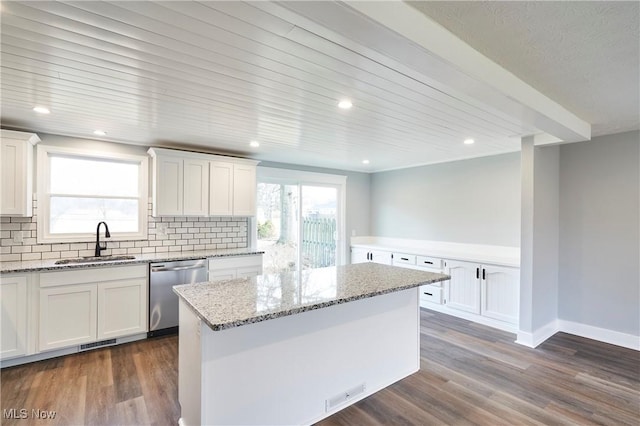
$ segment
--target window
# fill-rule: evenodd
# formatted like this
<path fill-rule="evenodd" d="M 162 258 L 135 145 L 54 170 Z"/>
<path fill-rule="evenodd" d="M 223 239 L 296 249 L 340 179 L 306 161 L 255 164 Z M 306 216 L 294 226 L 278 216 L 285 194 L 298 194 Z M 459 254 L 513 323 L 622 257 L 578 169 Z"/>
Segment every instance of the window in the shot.
<path fill-rule="evenodd" d="M 38 149 L 38 242 L 68 242 L 91 241 L 95 238 L 97 224 L 102 220 L 108 224 L 112 239 L 119 240 L 146 239 L 147 232 L 147 157 L 126 154 L 85 152 L 80 150 L 40 145 Z"/>
<path fill-rule="evenodd" d="M 264 273 L 276 273 L 344 264 L 345 243 L 344 228 L 344 207 L 346 176 L 262 167 L 258 167 L 256 232 L 257 236 L 257 248 L 264 251 L 263 262 Z"/>

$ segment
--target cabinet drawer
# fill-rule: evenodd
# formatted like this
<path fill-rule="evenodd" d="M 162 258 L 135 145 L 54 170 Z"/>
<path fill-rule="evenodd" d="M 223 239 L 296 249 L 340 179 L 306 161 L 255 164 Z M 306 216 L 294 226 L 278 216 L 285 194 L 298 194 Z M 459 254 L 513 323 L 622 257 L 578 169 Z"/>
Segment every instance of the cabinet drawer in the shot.
<path fill-rule="evenodd" d="M 400 253 L 394 253 L 393 256 L 393 263 L 396 264 L 400 264 L 415 265 L 416 263 L 416 257 L 415 255 Z"/>
<path fill-rule="evenodd" d="M 442 288 L 437 285 L 429 284 L 431 285 L 425 285 L 420 287 L 420 300 L 438 304 L 442 304 Z"/>
<path fill-rule="evenodd" d="M 416 259 L 416 264 L 419 266 L 431 268 L 436 269 L 442 269 L 442 259 L 435 258 L 426 256 L 417 256 Z"/>

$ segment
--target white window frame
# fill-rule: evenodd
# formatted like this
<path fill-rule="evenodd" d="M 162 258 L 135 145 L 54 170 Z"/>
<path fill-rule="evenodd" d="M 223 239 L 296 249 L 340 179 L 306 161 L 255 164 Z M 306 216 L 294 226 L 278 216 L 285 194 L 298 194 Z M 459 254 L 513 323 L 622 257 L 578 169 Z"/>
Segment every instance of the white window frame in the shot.
<path fill-rule="evenodd" d="M 148 239 L 148 157 L 144 156 L 111 152 L 105 152 L 47 145 L 37 145 L 37 152 L 37 239 L 37 243 L 56 243 L 93 242 L 96 238 L 96 233 L 58 234 L 51 234 L 49 229 L 50 221 L 50 155 L 62 155 L 97 160 L 110 160 L 131 162 L 139 164 L 138 190 L 139 198 L 139 209 L 138 216 L 139 232 L 111 232 L 111 241 L 143 240 Z M 110 178 L 105 175 L 105 179 Z"/>
<path fill-rule="evenodd" d="M 317 186 L 334 187 L 338 189 L 337 205 L 338 213 L 337 218 L 338 222 L 337 226 L 338 234 L 336 241 L 336 265 L 344 265 L 346 262 L 346 255 L 348 251 L 348 243 L 346 233 L 346 186 L 347 176 L 297 170 L 265 167 L 257 166 L 257 182 L 261 182 L 279 184 L 289 184 L 298 185 L 300 191 L 303 186 Z M 251 246 L 255 249 L 257 245 L 257 221 L 254 216 L 251 222 Z M 302 220 L 299 216 L 299 226 L 302 227 Z M 297 213 L 301 216 L 303 212 L 301 210 Z M 300 265 L 299 258 L 296 264 Z M 301 235 L 301 229 L 299 229 L 299 235 Z"/>

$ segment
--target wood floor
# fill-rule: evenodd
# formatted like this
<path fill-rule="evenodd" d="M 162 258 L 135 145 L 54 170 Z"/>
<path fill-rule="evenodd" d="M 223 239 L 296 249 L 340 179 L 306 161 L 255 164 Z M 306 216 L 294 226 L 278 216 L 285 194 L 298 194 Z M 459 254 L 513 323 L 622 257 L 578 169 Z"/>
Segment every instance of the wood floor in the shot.
<path fill-rule="evenodd" d="M 470 425 L 580 424 L 640 425 L 640 353 L 634 351 L 565 334 L 558 334 L 534 350 L 513 343 L 514 335 L 441 314 L 422 310 L 421 371 L 320 422 L 319 426 L 354 425 Z M 2 425 L 136 425 L 140 424 L 175 425 L 179 416 L 177 397 L 177 336 L 170 336 L 103 349 L 1 370 L 1 405 L 4 410 L 26 408 L 30 418 L 23 420 L 2 418 Z M 54 420 L 37 420 L 31 417 L 31 409 L 57 411 Z"/>

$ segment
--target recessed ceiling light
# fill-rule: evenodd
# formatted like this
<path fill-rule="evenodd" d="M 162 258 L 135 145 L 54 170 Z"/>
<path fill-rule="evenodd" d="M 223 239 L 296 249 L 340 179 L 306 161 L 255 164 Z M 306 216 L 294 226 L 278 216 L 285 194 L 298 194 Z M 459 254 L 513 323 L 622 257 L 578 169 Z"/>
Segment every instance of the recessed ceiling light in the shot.
<path fill-rule="evenodd" d="M 340 100 L 338 104 L 338 107 L 342 109 L 350 109 L 353 105 L 351 101 L 347 99 L 342 99 L 344 100 Z"/>
<path fill-rule="evenodd" d="M 474 144 L 475 140 L 470 138 L 465 140 L 464 139 L 464 144 L 467 145 L 469 145 Z"/>
<path fill-rule="evenodd" d="M 365 160 L 362 160 L 362 164 L 365 164 L 366 165 L 370 163 L 371 162 L 367 159 L 363 159 Z"/>
<path fill-rule="evenodd" d="M 102 130 L 94 130 L 93 134 L 100 136 L 104 136 L 108 133 L 106 131 Z"/>
<path fill-rule="evenodd" d="M 260 143 L 257 141 L 254 140 L 250 142 L 250 146 L 256 148 L 260 146 Z"/>
<path fill-rule="evenodd" d="M 33 111 L 42 114 L 49 114 L 50 112 L 51 111 L 47 108 L 42 106 L 37 106 L 33 108 Z"/>

